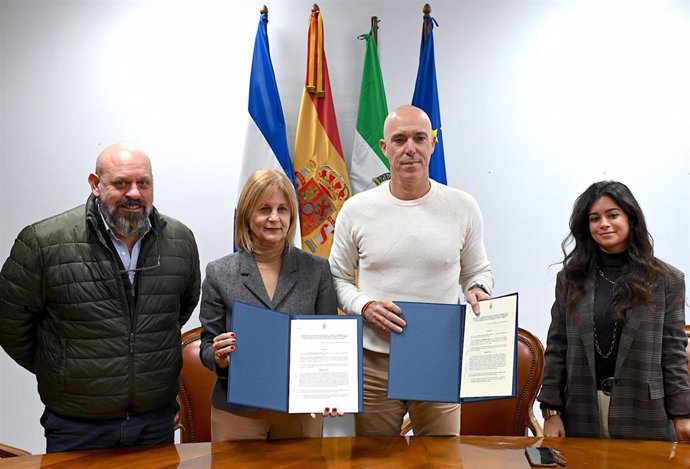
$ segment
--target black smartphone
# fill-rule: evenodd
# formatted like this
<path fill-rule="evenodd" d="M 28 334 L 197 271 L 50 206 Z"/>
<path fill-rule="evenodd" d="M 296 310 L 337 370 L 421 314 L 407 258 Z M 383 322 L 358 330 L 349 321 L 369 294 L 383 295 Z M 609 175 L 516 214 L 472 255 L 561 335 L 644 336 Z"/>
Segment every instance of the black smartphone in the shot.
<path fill-rule="evenodd" d="M 553 467 L 558 465 L 552 451 L 550 447 L 525 447 L 525 453 L 529 462 L 531 466 L 540 467 Z"/>

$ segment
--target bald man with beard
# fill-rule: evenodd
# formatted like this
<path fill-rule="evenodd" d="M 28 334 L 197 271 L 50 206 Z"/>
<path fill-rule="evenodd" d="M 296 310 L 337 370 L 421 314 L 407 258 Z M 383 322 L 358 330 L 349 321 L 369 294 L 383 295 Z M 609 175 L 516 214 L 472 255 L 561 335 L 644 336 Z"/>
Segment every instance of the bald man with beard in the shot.
<path fill-rule="evenodd" d="M 142 150 L 126 144 L 113 144 L 98 155 L 95 171 L 87 177 L 92 192 L 84 205 L 28 226 L 21 231 L 0 273 L 0 346 L 20 365 L 36 375 L 39 395 L 46 408 L 40 420 L 45 430 L 48 452 L 173 443 L 178 375 L 181 368 L 180 331 L 197 304 L 200 292 L 200 272 L 197 246 L 192 232 L 180 222 L 157 211 L 153 204 L 153 176 L 150 159 Z"/>

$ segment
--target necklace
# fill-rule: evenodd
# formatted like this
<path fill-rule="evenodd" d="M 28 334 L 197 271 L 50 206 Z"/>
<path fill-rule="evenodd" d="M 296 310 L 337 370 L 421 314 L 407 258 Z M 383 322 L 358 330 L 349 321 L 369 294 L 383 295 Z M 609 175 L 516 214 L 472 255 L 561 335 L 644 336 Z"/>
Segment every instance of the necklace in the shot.
<path fill-rule="evenodd" d="M 603 272 L 598 266 L 597 269 L 599 276 L 605 280 L 607 282 L 614 286 L 617 286 L 617 282 L 610 280 Z"/>
<path fill-rule="evenodd" d="M 610 345 L 609 350 L 604 354 L 601 350 L 598 338 L 596 323 L 593 316 L 592 322 L 593 326 L 594 338 L 594 342 L 595 348 L 597 352 L 602 358 L 606 359 L 610 357 L 613 352 L 616 340 L 617 329 L 618 323 L 614 321 L 613 333 Z"/>
<path fill-rule="evenodd" d="M 592 321 L 594 337 L 594 343 L 596 351 L 600 357 L 605 359 L 609 358 L 612 354 L 615 346 L 618 326 L 618 322 L 614 321 L 612 338 L 610 344 L 608 351 L 604 354 L 602 351 L 599 343 L 598 334 L 596 323 L 593 310 L 592 315 Z M 603 272 L 598 266 L 597 270 L 600 277 L 615 288 L 617 286 L 617 282 L 610 280 Z"/>

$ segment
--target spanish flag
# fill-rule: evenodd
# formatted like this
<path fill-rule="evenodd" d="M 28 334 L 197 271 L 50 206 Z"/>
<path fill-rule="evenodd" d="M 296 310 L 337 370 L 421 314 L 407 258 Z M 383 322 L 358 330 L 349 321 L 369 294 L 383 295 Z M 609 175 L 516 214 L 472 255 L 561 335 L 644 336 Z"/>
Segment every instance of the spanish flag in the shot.
<path fill-rule="evenodd" d="M 333 238 L 337 213 L 351 193 L 350 184 L 344 159 L 336 120 L 325 55 L 323 23 L 318 6 L 314 5 L 311 13 L 308 36 L 308 51 L 306 76 L 297 127 L 293 161 L 299 196 L 301 231 L 303 249 L 311 253 L 328 258 Z"/>

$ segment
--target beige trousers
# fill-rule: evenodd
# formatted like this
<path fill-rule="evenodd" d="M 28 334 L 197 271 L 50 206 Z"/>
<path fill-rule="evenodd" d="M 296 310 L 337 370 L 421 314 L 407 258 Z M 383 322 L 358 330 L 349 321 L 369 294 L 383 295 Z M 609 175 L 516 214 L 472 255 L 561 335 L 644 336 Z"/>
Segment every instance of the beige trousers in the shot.
<path fill-rule="evenodd" d="M 610 396 L 605 395 L 602 391 L 597 391 L 598 400 L 599 408 L 600 432 L 603 438 L 611 438 L 609 432 L 608 420 L 609 412 Z"/>
<path fill-rule="evenodd" d="M 317 438 L 322 436 L 322 416 L 317 414 L 314 419 L 308 414 L 291 414 L 267 410 L 259 410 L 253 413 L 238 414 L 216 408 L 212 406 L 211 411 L 211 437 L 213 442 L 220 441 L 261 439 L 259 440 L 297 438 Z"/>
<path fill-rule="evenodd" d="M 363 353 L 363 396 L 364 412 L 355 415 L 355 428 L 357 436 L 370 436 L 399 435 L 405 413 L 409 413 L 414 435 L 421 436 L 426 435 L 449 436 L 458 436 L 460 431 L 460 404 L 455 404 L 391 400 L 387 399 L 387 390 L 389 359 L 389 355 L 375 352 L 365 349 Z M 421 376 L 415 379 L 425 379 Z"/>

